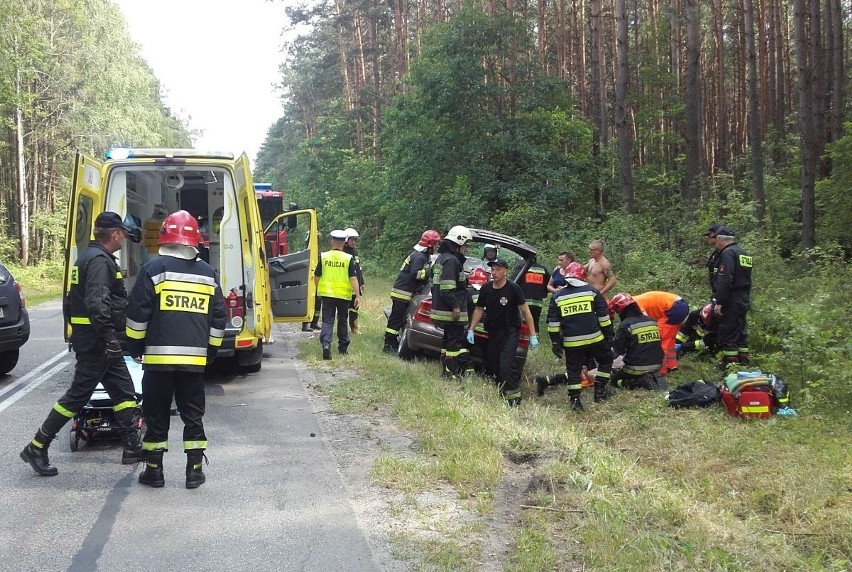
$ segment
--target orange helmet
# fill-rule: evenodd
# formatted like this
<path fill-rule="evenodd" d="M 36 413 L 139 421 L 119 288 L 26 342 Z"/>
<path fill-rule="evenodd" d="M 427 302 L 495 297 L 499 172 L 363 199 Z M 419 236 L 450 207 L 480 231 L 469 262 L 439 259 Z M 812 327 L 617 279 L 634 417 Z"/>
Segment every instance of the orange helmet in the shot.
<path fill-rule="evenodd" d="M 706 304 L 701 310 L 699 316 L 700 321 L 705 325 L 709 325 L 712 321 L 713 317 L 713 304 Z"/>
<path fill-rule="evenodd" d="M 201 239 L 198 224 L 196 220 L 191 214 L 184 210 L 179 210 L 169 215 L 164 221 L 161 227 L 159 238 L 159 245 L 176 244 L 197 247 Z"/>
<path fill-rule="evenodd" d="M 636 304 L 635 300 L 628 294 L 623 292 L 617 294 L 609 301 L 608 305 L 610 312 L 615 312 L 620 314 L 622 312 L 631 305 Z"/>
<path fill-rule="evenodd" d="M 437 231 L 433 230 L 426 230 L 422 235 L 418 244 L 421 246 L 428 248 L 433 248 L 439 243 L 441 239 L 440 235 Z"/>
<path fill-rule="evenodd" d="M 564 275 L 565 278 L 574 278 L 585 281 L 587 277 L 583 265 L 577 262 L 572 262 L 566 267 Z"/>

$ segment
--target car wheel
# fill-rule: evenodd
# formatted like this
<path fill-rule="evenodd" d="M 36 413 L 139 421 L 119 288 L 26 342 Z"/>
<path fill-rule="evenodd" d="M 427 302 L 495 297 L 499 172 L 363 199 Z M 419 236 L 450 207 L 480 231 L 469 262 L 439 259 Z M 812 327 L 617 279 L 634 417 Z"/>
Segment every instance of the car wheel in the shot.
<path fill-rule="evenodd" d="M 5 375 L 15 367 L 19 358 L 19 349 L 0 352 L 0 375 Z"/>
<path fill-rule="evenodd" d="M 401 328 L 399 334 L 399 343 L 397 353 L 399 358 L 408 361 L 413 360 L 415 356 L 415 352 L 409 346 L 410 330 L 405 323 Z"/>

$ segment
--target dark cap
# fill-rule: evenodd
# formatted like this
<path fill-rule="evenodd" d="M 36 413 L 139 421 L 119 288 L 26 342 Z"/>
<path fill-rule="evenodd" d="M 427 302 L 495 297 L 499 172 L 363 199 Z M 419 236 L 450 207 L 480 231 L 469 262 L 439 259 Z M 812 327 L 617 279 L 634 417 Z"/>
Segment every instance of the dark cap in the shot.
<path fill-rule="evenodd" d="M 509 266 L 508 262 L 504 259 L 500 258 L 497 258 L 493 260 L 488 262 L 487 264 L 492 267 L 495 266 L 500 266 L 508 269 L 510 267 Z"/>
<path fill-rule="evenodd" d="M 730 227 L 722 225 L 717 228 L 715 232 L 715 236 L 727 236 L 734 237 L 735 235 L 733 231 Z"/>
<path fill-rule="evenodd" d="M 109 229 L 119 228 L 126 229 L 124 222 L 121 217 L 116 212 L 106 211 L 99 214 L 95 220 L 94 226 L 98 228 Z"/>
<path fill-rule="evenodd" d="M 717 230 L 724 225 L 718 223 L 714 223 L 710 225 L 710 226 L 704 234 L 703 236 L 707 237 L 714 236 L 717 234 Z"/>

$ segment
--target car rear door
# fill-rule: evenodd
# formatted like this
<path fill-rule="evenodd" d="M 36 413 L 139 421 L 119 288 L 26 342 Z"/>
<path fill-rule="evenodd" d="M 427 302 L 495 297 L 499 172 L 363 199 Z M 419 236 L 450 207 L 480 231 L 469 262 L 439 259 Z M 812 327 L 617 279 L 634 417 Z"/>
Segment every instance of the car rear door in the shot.
<path fill-rule="evenodd" d="M 275 322 L 308 322 L 313 316 L 316 290 L 313 275 L 319 258 L 316 213 L 313 209 L 301 209 L 283 213 L 273 220 L 268 228 L 286 228 L 286 248 L 280 249 L 287 254 L 270 258 L 268 262 L 271 292 L 271 307 Z"/>
<path fill-rule="evenodd" d="M 104 198 L 104 180 L 102 163 L 77 151 L 72 174 L 72 185 L 66 225 L 65 253 L 65 263 L 63 283 L 63 313 L 65 320 L 65 338 L 67 342 L 70 338 L 70 321 L 67 302 L 71 284 L 77 279 L 74 265 L 80 253 L 88 246 L 91 236 L 94 218 L 103 210 Z"/>

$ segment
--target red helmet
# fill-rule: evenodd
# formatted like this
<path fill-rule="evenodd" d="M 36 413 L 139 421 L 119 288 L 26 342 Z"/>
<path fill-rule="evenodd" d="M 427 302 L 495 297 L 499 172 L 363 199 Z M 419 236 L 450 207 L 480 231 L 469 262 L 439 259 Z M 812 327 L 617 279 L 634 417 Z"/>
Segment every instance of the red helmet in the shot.
<path fill-rule="evenodd" d="M 609 301 L 608 305 L 610 312 L 615 312 L 620 314 L 622 312 L 631 305 L 636 304 L 635 300 L 627 293 L 618 293 Z"/>
<path fill-rule="evenodd" d="M 441 239 L 440 235 L 437 231 L 433 230 L 426 230 L 422 235 L 418 244 L 421 246 L 428 248 L 433 248 L 439 243 Z"/>
<path fill-rule="evenodd" d="M 713 304 L 706 304 L 701 310 L 699 316 L 700 321 L 705 325 L 709 325 L 712 321 L 713 315 Z"/>
<path fill-rule="evenodd" d="M 564 278 L 574 278 L 585 281 L 587 277 L 583 265 L 577 262 L 571 262 L 566 268 L 564 274 Z"/>
<path fill-rule="evenodd" d="M 489 276 L 486 270 L 481 267 L 475 267 L 471 272 L 468 278 L 469 285 L 474 286 L 481 286 L 489 282 Z"/>
<path fill-rule="evenodd" d="M 164 221 L 161 227 L 159 238 L 159 245 L 176 244 L 197 247 L 201 239 L 198 224 L 196 220 L 191 214 L 184 210 L 180 210 L 169 215 Z"/>

